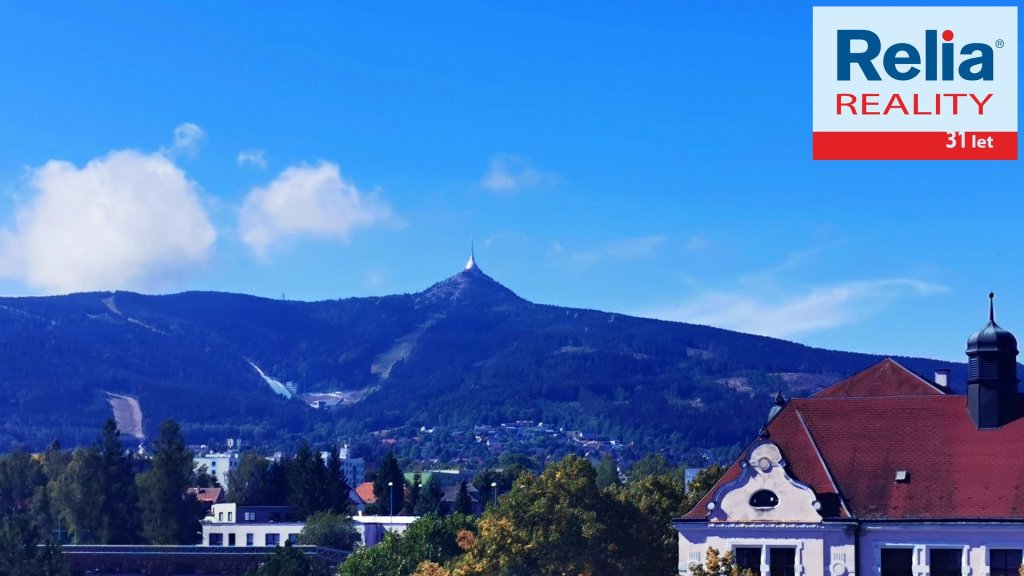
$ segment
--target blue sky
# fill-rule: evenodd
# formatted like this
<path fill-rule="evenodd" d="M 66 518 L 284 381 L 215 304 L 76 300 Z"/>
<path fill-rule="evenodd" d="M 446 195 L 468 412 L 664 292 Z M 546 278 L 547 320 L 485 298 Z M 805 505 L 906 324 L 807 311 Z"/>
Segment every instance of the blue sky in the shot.
<path fill-rule="evenodd" d="M 1024 279 L 1020 235 L 1024 198 L 1020 162 L 815 162 L 811 160 L 811 3 L 435 2 L 428 3 L 41 2 L 0 5 L 0 274 L 0 291 L 13 296 L 124 288 L 153 293 L 215 289 L 302 300 L 415 292 L 461 269 L 473 238 L 479 263 L 491 275 L 529 300 L 722 326 L 837 349 L 961 359 L 966 336 L 985 322 L 987 291 L 996 290 L 1000 324 L 1024 332 Z"/>

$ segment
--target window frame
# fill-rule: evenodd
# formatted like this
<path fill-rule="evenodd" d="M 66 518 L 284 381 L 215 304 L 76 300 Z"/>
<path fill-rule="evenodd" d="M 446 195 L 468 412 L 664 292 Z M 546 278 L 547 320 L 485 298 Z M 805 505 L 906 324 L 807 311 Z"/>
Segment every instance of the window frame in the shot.
<path fill-rule="evenodd" d="M 954 546 L 927 546 L 927 554 L 928 570 L 930 576 L 961 576 L 964 559 L 964 553 L 963 546 Z M 957 553 L 957 562 L 955 567 L 940 566 L 938 571 L 936 571 L 936 565 L 933 556 L 937 552 L 941 554 L 948 553 Z M 949 572 L 943 572 L 947 569 L 952 570 Z"/>
<path fill-rule="evenodd" d="M 887 576 L 884 565 L 884 557 L 887 551 L 906 551 L 909 555 L 909 564 L 907 568 L 909 576 L 914 576 L 914 546 L 883 546 L 879 548 L 878 561 L 879 576 Z"/>
<path fill-rule="evenodd" d="M 797 572 L 796 567 L 798 566 L 797 559 L 797 548 L 795 545 L 777 544 L 774 545 L 770 544 L 766 546 L 767 556 L 767 564 L 769 568 L 769 574 L 772 576 L 796 576 Z M 781 551 L 784 550 L 792 553 L 792 563 L 788 565 L 778 565 L 774 564 L 775 558 L 775 551 Z"/>
<path fill-rule="evenodd" d="M 732 546 L 732 552 L 736 567 L 742 569 L 748 569 L 753 570 L 756 575 L 760 576 L 762 573 L 764 546 L 760 545 L 744 545 L 741 544 Z M 747 550 L 756 551 L 757 565 L 752 567 L 750 566 L 741 566 L 739 562 L 740 555 L 738 550 Z"/>
<path fill-rule="evenodd" d="M 994 568 L 992 557 L 994 552 L 1011 553 L 1016 553 L 1021 556 L 1022 563 L 1024 563 L 1024 549 L 1010 545 L 1003 547 L 997 547 L 993 546 L 987 547 L 987 552 L 986 565 L 990 576 L 1005 576 L 1005 574 L 1010 574 L 1013 576 L 1019 575 L 1020 564 L 1015 567 L 1000 568 L 998 574 Z M 1006 570 L 1009 572 L 1002 572 Z"/>

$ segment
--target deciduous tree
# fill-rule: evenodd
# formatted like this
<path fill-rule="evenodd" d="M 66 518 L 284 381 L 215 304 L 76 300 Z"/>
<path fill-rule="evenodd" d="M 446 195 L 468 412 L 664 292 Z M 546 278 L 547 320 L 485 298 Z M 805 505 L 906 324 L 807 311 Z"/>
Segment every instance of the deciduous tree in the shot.
<path fill-rule="evenodd" d="M 38 528 L 24 515 L 4 517 L 0 522 L 0 574 L 7 576 L 69 576 L 71 572 L 69 563 L 58 545 L 42 539 Z"/>
<path fill-rule="evenodd" d="M 63 522 L 72 536 L 73 543 L 94 543 L 99 541 L 103 522 L 104 493 L 102 478 L 103 474 L 102 461 L 94 446 L 75 448 L 70 462 L 54 486 L 51 498 L 58 519 Z"/>
<path fill-rule="evenodd" d="M 551 466 L 538 477 L 523 474 L 509 493 L 503 496 L 497 507 L 491 507 L 480 522 L 475 544 L 460 561 L 457 573 L 467 576 L 512 576 L 522 574 L 542 576 L 560 576 L 564 574 L 615 574 L 611 558 L 616 552 L 613 539 L 604 521 L 609 508 L 607 500 L 596 486 L 596 472 L 589 462 L 579 457 L 571 456 Z"/>
<path fill-rule="evenodd" d="M 246 452 L 241 455 L 238 465 L 234 470 L 230 470 L 227 475 L 229 489 L 227 497 L 229 501 L 242 505 L 269 505 L 274 503 L 270 493 L 272 481 L 271 476 L 271 463 L 265 458 L 256 452 Z"/>
<path fill-rule="evenodd" d="M 300 550 L 293 548 L 290 542 L 286 542 L 284 546 L 279 546 L 260 567 L 257 572 L 257 576 L 310 576 L 313 572 L 313 568 L 309 559 Z"/>
<path fill-rule="evenodd" d="M 355 543 L 359 542 L 359 534 L 354 528 L 351 518 L 346 515 L 326 511 L 313 514 L 307 520 L 299 535 L 298 544 L 321 546 L 345 550 L 351 550 Z"/>
<path fill-rule="evenodd" d="M 359 548 L 340 566 L 339 576 L 407 576 L 416 570 L 423 562 L 429 561 L 441 567 L 452 562 L 464 551 L 458 541 L 466 539 L 465 534 L 475 529 L 475 518 L 458 514 L 443 518 L 431 513 L 410 524 L 403 534 L 388 532 L 381 543 L 369 548 Z"/>

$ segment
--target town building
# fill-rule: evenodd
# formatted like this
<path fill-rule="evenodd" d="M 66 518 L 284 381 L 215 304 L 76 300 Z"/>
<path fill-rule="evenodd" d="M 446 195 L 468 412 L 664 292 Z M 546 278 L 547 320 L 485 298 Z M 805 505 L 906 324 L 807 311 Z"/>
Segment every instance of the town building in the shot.
<path fill-rule="evenodd" d="M 228 451 L 220 453 L 212 452 L 194 456 L 193 460 L 195 469 L 198 470 L 201 466 L 205 466 L 208 472 L 217 479 L 218 483 L 227 490 L 229 490 L 228 477 L 229 472 L 237 469 L 240 458 L 239 451 L 230 449 Z"/>
<path fill-rule="evenodd" d="M 419 519 L 419 516 L 389 515 L 357 515 L 352 517 L 354 527 L 360 536 L 363 546 L 369 547 L 377 544 L 382 540 L 386 532 L 403 533 L 411 523 Z"/>
<path fill-rule="evenodd" d="M 360 484 L 365 480 L 366 468 L 365 460 L 362 458 L 356 458 L 350 457 L 349 449 L 348 445 L 343 445 L 339 450 L 339 457 L 341 464 L 342 471 L 349 486 L 354 487 Z M 328 459 L 330 454 L 325 452 L 321 455 L 325 463 Z"/>
<path fill-rule="evenodd" d="M 287 540 L 295 544 L 304 524 L 295 520 L 293 508 L 288 506 L 244 506 L 233 503 L 213 504 L 210 514 L 202 521 L 202 546 L 250 547 L 255 546 L 274 546 L 283 545 Z"/>
<path fill-rule="evenodd" d="M 1017 342 L 1013 335 L 997 325 L 990 302 L 989 323 L 969 338 L 967 394 L 953 393 L 944 371 L 929 382 L 889 358 L 807 398 L 779 402 L 760 434 L 695 508 L 673 523 L 679 534 L 679 574 L 690 574 L 692 565 L 704 563 L 709 548 L 732 553 L 738 565 L 762 576 L 1018 576 L 1024 545 L 1024 399 L 1017 391 Z"/>

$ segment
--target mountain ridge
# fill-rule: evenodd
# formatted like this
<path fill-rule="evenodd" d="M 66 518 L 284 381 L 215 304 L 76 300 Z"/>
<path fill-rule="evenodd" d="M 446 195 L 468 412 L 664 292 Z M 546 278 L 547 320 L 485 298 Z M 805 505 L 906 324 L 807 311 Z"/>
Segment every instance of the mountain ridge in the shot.
<path fill-rule="evenodd" d="M 756 430 L 778 389 L 801 396 L 880 360 L 883 356 L 818 349 L 782 340 L 712 327 L 529 302 L 485 273 L 471 260 L 464 270 L 417 293 L 303 302 L 211 291 L 148 296 L 131 292 L 94 292 L 48 297 L 0 298 L 0 405 L 10 416 L 0 427 L 0 444 L 27 443 L 35 448 L 58 436 L 66 445 L 91 442 L 99 422 L 110 414 L 107 393 L 137 398 L 145 415 L 144 428 L 150 437 L 163 418 L 175 418 L 191 440 L 242 436 L 249 445 L 272 445 L 308 435 L 325 442 L 388 430 L 441 426 L 458 430 L 516 420 L 533 420 L 614 437 L 641 450 L 663 450 L 682 460 L 695 451 L 729 452 Z M 356 400 L 325 413 L 276 395 L 252 366 L 301 393 L 336 393 Z M 900 361 L 927 378 L 933 368 L 953 368 L 955 381 L 962 380 L 962 365 L 930 359 L 904 358 Z"/>

